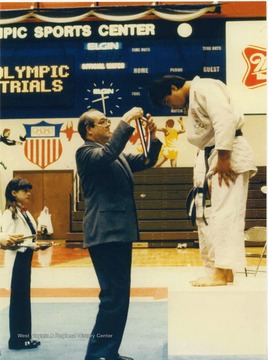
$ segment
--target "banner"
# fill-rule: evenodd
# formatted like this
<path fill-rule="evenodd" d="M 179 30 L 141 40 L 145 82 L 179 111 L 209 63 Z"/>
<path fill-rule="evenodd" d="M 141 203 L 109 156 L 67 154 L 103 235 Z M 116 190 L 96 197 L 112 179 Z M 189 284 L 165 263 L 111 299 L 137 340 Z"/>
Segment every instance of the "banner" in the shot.
<path fill-rule="evenodd" d="M 266 114 L 266 96 L 267 80 L 266 76 L 267 72 L 266 51 L 267 53 L 266 26 L 266 21 L 254 21 L 228 21 L 226 24 L 226 45 L 227 67 L 227 84 L 237 104 L 245 114 Z"/>

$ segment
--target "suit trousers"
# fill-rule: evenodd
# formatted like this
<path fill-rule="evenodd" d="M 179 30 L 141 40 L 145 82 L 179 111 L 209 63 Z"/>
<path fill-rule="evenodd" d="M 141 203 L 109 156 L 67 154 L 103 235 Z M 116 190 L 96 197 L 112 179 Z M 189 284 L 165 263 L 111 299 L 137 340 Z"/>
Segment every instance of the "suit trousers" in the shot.
<path fill-rule="evenodd" d="M 100 286 L 100 292 L 99 297 L 100 301 L 99 308 L 95 323 L 89 341 L 85 360 L 95 360 L 103 357 L 108 360 L 114 360 L 118 358 L 118 352 L 122 339 L 127 319 L 129 305 L 131 274 L 132 250 L 132 243 L 115 242 L 93 246 L 89 248 L 89 251 Z"/>
<path fill-rule="evenodd" d="M 31 273 L 31 267 L 33 252 L 31 249 L 28 249 L 24 252 L 17 252 L 15 260 L 13 267 L 11 285 L 10 307 L 9 312 L 10 344 L 17 344 L 31 339 L 31 333 L 32 329 L 31 324 L 31 308 L 30 295 Z"/>

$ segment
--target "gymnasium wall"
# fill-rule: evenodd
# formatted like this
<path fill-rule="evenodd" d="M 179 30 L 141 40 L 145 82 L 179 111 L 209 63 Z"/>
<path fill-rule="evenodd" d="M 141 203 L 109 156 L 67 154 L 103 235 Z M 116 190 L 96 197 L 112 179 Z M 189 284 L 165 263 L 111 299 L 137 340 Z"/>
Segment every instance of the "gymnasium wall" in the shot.
<path fill-rule="evenodd" d="M 112 130 L 116 125 L 122 114 L 133 106 L 142 106 L 145 111 L 153 114 L 159 127 L 164 127 L 167 119 L 172 118 L 178 127 L 177 119 L 181 117 L 187 129 L 187 115 L 179 112 L 158 111 L 149 102 L 146 86 L 151 79 L 165 73 L 174 73 L 191 79 L 195 76 L 218 78 L 227 83 L 238 105 L 245 112 L 246 124 L 243 130 L 255 152 L 257 166 L 266 166 L 266 15 L 265 2 L 253 2 L 230 2 L 222 5 L 220 14 L 207 14 L 203 17 L 189 21 L 176 22 L 160 19 L 155 16 L 150 16 L 140 20 L 125 22 L 111 22 L 94 18 L 68 24 L 72 26 L 78 25 L 82 26 L 83 32 L 72 29 L 74 37 L 66 36 L 63 28 L 66 24 L 49 23 L 32 19 L 10 25 L 1 25 L 1 112 L 0 135 L 9 129 L 8 142 L 0 141 L 0 209 L 4 209 L 4 190 L 14 171 L 30 170 L 34 171 L 59 170 L 76 170 L 74 156 L 76 150 L 82 142 L 77 131 L 77 122 L 81 113 L 94 105 L 106 113 L 112 120 Z M 193 166 L 196 149 L 187 143 L 186 134 L 180 134 L 177 146 L 178 151 L 177 166 Z M 59 8 L 63 3 L 32 3 L 23 2 L 23 8 L 27 9 L 38 4 L 39 9 Z M 136 135 L 127 146 L 126 151 L 142 151 Z M 3 2 L 0 9 L 21 9 L 22 4 Z M 119 33 L 114 24 L 123 25 L 129 24 L 133 31 Z M 180 33 L 180 24 L 186 24 L 183 31 L 190 25 L 191 34 Z M 85 6 L 85 3 L 65 3 L 66 7 Z M 117 3 L 91 3 L 95 6 L 113 6 Z M 88 38 L 82 33 L 90 30 L 84 25 L 89 25 L 91 34 Z M 104 95 L 110 98 L 104 102 L 99 98 Z M 134 3 L 120 3 L 120 6 L 129 5 Z M 159 133 L 159 137 L 164 141 L 163 133 Z M 102 94 L 103 88 L 108 93 Z M 117 31 L 115 35 L 109 31 Z"/>

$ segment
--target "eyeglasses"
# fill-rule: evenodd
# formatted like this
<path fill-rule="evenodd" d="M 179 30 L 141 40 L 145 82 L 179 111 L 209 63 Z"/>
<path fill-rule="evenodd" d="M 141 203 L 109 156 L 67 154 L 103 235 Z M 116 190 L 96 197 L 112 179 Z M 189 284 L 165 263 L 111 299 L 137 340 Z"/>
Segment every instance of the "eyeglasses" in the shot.
<path fill-rule="evenodd" d="M 94 124 L 97 125 L 104 127 L 109 126 L 111 124 L 111 120 L 107 118 L 104 118 L 102 119 L 97 123 Z"/>
<path fill-rule="evenodd" d="M 96 123 L 92 120 L 88 120 L 85 122 L 85 126 L 86 128 L 88 127 L 93 128 L 98 125 L 99 126 L 105 127 L 110 125 L 111 124 L 111 120 L 107 118 L 101 118 L 98 123 Z"/>

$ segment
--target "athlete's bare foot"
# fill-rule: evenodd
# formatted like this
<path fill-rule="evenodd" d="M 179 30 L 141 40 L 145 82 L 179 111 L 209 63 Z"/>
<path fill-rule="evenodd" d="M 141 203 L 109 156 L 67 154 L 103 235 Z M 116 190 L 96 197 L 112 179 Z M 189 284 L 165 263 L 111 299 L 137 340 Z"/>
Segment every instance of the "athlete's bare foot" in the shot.
<path fill-rule="evenodd" d="M 226 271 L 225 269 L 215 268 L 213 273 L 211 276 L 207 276 L 199 278 L 196 280 L 190 282 L 192 286 L 199 287 L 218 286 L 223 286 L 227 285 L 228 282 L 227 281 Z"/>
<path fill-rule="evenodd" d="M 234 275 L 232 269 L 226 269 L 226 278 L 228 283 L 233 283 L 234 281 Z"/>
<path fill-rule="evenodd" d="M 190 282 L 192 286 L 198 287 L 202 287 L 219 286 L 223 286 L 227 285 L 227 281 L 224 279 L 218 279 L 213 276 L 209 276 L 207 277 L 203 277 L 199 278 L 196 280 Z"/>

